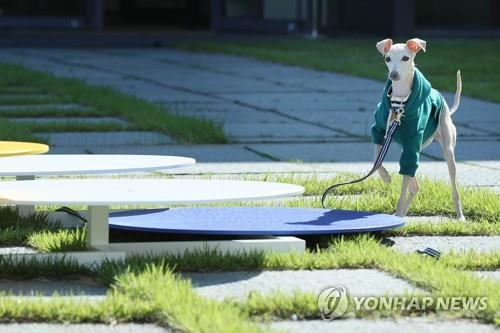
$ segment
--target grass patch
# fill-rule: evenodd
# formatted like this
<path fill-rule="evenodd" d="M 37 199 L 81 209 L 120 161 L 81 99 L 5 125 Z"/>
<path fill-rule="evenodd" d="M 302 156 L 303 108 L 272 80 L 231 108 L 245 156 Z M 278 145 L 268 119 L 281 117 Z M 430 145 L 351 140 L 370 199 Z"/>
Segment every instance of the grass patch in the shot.
<path fill-rule="evenodd" d="M 42 94 L 42 91 L 33 87 L 25 86 L 20 86 L 8 85 L 7 83 L 0 81 L 0 94 L 5 95 L 16 95 L 37 94 Z"/>
<path fill-rule="evenodd" d="M 43 143 L 47 143 L 47 140 L 34 135 L 28 125 L 11 122 L 5 119 L 0 117 L 0 140 L 9 141 L 26 141 Z"/>
<path fill-rule="evenodd" d="M 163 264 L 146 264 L 140 271 L 130 267 L 122 266 L 122 272 L 114 278 L 111 290 L 104 301 L 98 302 L 90 302 L 66 300 L 55 297 L 49 302 L 45 301 L 26 301 L 4 297 L 0 297 L 0 320 L 31 321 L 44 321 L 68 323 L 97 322 L 111 323 L 136 321 L 156 323 L 176 331 L 197 332 L 257 332 L 261 331 L 257 325 L 250 322 L 238 309 L 231 306 L 202 298 L 192 290 L 190 283 L 173 274 L 171 268 Z"/>
<path fill-rule="evenodd" d="M 19 118 L 34 117 L 95 117 L 102 116 L 102 112 L 96 110 L 90 109 L 80 109 L 76 108 L 68 109 L 63 109 L 47 107 L 40 108 L 38 107 L 27 106 L 27 107 L 12 109 L 0 109 L 0 116 L 3 117 Z"/>
<path fill-rule="evenodd" d="M 360 183 L 340 187 L 329 196 L 325 202 L 330 208 L 389 213 L 394 213 L 401 189 L 402 176 L 392 173 L 392 183 L 387 185 L 378 177 L 372 177 Z M 455 211 L 451 193 L 451 186 L 446 182 L 423 177 L 419 177 L 420 191 L 413 201 L 409 211 L 409 215 L 418 216 L 447 216 L 451 218 L 455 217 Z M 500 220 L 500 197 L 497 193 L 487 189 L 479 188 L 468 188 L 460 187 L 459 191 L 461 195 L 462 207 L 465 215 L 470 221 L 483 223 L 487 222 L 497 224 Z M 340 174 L 330 178 L 321 178 L 316 175 L 301 176 L 293 175 L 266 175 L 262 176 L 246 175 L 238 175 L 238 179 L 267 181 L 289 183 L 304 186 L 306 196 L 321 196 L 324 190 L 332 184 L 359 178 L 358 174 Z M 321 207 L 320 199 L 314 200 L 306 200 L 299 198 L 284 202 L 282 206 L 291 207 L 313 207 L 317 208 Z M 447 228 L 454 228 L 449 223 Z M 422 227 L 414 226 L 414 230 Z"/>
<path fill-rule="evenodd" d="M 56 223 L 50 223 L 45 214 L 36 214 L 22 218 L 17 212 L 8 207 L 2 207 L 0 210 L 0 245 L 20 245 L 27 241 L 30 234 L 38 232 L 55 232 L 60 228 Z"/>
<path fill-rule="evenodd" d="M 110 116 L 119 117 L 132 123 L 136 129 L 146 131 L 157 131 L 168 135 L 181 143 L 223 143 L 227 141 L 220 124 L 216 124 L 208 119 L 192 117 L 169 112 L 162 108 L 137 97 L 122 94 L 108 87 L 97 87 L 89 85 L 80 80 L 67 78 L 57 78 L 52 75 L 28 69 L 22 66 L 0 63 L 0 87 L 26 87 L 40 91 L 41 93 L 50 94 L 59 101 L 70 102 L 89 107 L 99 112 L 99 116 Z M 23 99 L 17 98 L 4 99 L 11 102 L 18 101 L 23 101 Z M 0 133 L 4 126 L 0 122 Z M 40 103 L 40 99 L 37 100 L 31 103 Z M 24 132 L 20 131 L 18 136 L 22 136 Z M 16 128 L 21 125 L 15 124 Z"/>
<path fill-rule="evenodd" d="M 44 230 L 31 233 L 28 234 L 25 243 L 30 246 L 44 253 L 55 252 L 82 251 L 87 249 L 87 234 L 86 227 L 82 227 L 83 228 L 65 229 L 52 231 L 48 230 Z"/>
<path fill-rule="evenodd" d="M 401 227 L 391 230 L 385 231 L 383 235 L 390 236 L 414 236 L 418 235 L 433 236 L 439 235 L 444 236 L 493 236 L 500 235 L 500 223 L 496 222 L 492 223 L 486 220 L 462 222 L 463 221 L 449 220 L 451 221 L 436 223 L 431 222 L 425 223 L 408 223 Z"/>
<path fill-rule="evenodd" d="M 0 105 L 13 106 L 23 106 L 37 104 L 61 104 L 70 102 L 69 98 L 65 98 L 53 96 L 24 96 L 20 95 L 12 96 L 4 96 L 0 95 Z"/>
<path fill-rule="evenodd" d="M 112 122 L 104 122 L 94 123 L 79 121 L 66 121 L 62 122 L 46 122 L 42 123 L 38 122 L 26 122 L 22 123 L 27 126 L 34 132 L 100 132 L 121 131 L 134 129 L 134 126 L 125 125 L 120 123 Z"/>
<path fill-rule="evenodd" d="M 42 259 L 38 259 L 23 257 L 22 259 L 18 259 L 14 256 L 0 255 L 0 278 L 7 279 L 18 280 L 38 278 L 55 279 L 67 279 L 84 275 L 92 277 L 94 273 L 94 269 L 78 264 L 75 260 L 71 260 L 67 258 L 53 258 L 47 257 Z"/>
<path fill-rule="evenodd" d="M 286 38 L 281 39 L 251 39 L 244 41 L 189 41 L 177 43 L 176 47 L 195 52 L 211 52 L 250 57 L 273 62 L 327 71 L 342 73 L 379 80 L 387 80 L 387 70 L 382 58 L 375 48 L 376 40 L 330 40 L 326 39 L 314 40 Z M 460 69 L 464 83 L 462 92 L 466 95 L 500 102 L 500 58 L 496 55 L 500 54 L 500 40 L 492 40 L 429 39 L 427 43 L 428 54 L 419 54 L 416 59 L 417 64 L 435 88 L 452 92 L 456 90 L 455 72 Z"/>

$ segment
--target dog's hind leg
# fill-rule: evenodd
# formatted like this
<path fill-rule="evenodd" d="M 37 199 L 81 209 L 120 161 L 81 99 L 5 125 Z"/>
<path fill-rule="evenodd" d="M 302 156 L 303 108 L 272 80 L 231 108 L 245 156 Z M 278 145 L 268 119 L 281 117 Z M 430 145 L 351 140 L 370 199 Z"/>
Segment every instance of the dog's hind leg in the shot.
<path fill-rule="evenodd" d="M 446 104 L 441 115 L 440 124 L 438 129 L 439 141 L 441 145 L 444 157 L 447 163 L 452 189 L 452 196 L 455 206 L 457 220 L 465 220 L 462 210 L 461 201 L 456 182 L 456 164 L 454 150 L 455 152 L 456 140 L 456 128 L 452 122 L 450 112 Z"/>

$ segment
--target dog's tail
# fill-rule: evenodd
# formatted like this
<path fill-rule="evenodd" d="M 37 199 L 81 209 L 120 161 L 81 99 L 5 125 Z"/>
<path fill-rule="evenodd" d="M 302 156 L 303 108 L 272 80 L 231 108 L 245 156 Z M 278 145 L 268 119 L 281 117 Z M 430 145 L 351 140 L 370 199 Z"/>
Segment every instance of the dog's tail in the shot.
<path fill-rule="evenodd" d="M 458 70 L 456 75 L 457 85 L 456 93 L 454 99 L 454 103 L 452 107 L 450 109 L 450 115 L 452 115 L 456 112 L 458 108 L 460 103 L 460 99 L 461 95 L 462 87 L 461 75 L 460 70 Z"/>

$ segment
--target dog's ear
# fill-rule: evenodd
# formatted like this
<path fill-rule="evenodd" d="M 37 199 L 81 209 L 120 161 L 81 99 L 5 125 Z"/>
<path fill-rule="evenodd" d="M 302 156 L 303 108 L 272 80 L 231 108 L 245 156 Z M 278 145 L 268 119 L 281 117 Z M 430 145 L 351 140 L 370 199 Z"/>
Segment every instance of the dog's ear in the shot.
<path fill-rule="evenodd" d="M 386 39 L 379 41 L 376 45 L 377 50 L 383 55 L 384 55 L 388 52 L 391 47 L 393 43 L 392 39 Z"/>
<path fill-rule="evenodd" d="M 421 50 L 424 50 L 422 51 L 426 52 L 426 41 L 416 38 L 415 38 L 408 40 L 406 43 L 407 47 L 415 53 L 417 53 Z"/>

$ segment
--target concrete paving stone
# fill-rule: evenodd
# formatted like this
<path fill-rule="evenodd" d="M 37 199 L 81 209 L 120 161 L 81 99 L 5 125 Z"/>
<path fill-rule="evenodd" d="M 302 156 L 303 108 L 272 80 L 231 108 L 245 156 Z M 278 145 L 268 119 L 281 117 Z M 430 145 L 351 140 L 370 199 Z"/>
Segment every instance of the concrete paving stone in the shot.
<path fill-rule="evenodd" d="M 133 145 L 111 146 L 105 146 L 101 145 L 88 148 L 92 153 L 99 154 L 147 154 L 174 155 L 194 158 L 199 162 L 233 162 L 237 163 L 242 161 L 251 162 L 269 161 L 269 159 L 254 153 L 245 149 L 243 145 L 231 144 L 233 145 L 215 144 L 213 145 Z"/>
<path fill-rule="evenodd" d="M 67 332 L 76 333 L 162 333 L 171 332 L 171 331 L 152 324 L 147 324 L 133 323 L 108 325 L 104 324 L 67 324 L 45 323 L 4 323 L 0 325 L 0 331 L 4 333 L 69 333 Z"/>
<path fill-rule="evenodd" d="M 118 124 L 124 126 L 130 125 L 129 123 L 122 119 L 114 117 L 46 117 L 42 118 L 38 117 L 36 118 L 26 117 L 24 118 L 11 118 L 10 121 L 22 123 L 27 123 L 25 122 L 42 124 L 51 123 L 75 123 L 98 124 L 107 123 Z"/>
<path fill-rule="evenodd" d="M 202 174 L 232 174 L 236 175 L 241 174 L 272 174 L 276 173 L 291 174 L 297 174 L 304 173 L 313 175 L 315 173 L 321 172 L 322 163 L 300 163 L 278 162 L 241 162 L 237 163 L 229 162 L 221 162 L 217 163 L 209 162 L 201 162 L 197 161 L 195 165 L 180 169 L 175 169 L 165 170 L 165 172 L 172 173 L 193 174 L 191 175 Z"/>
<path fill-rule="evenodd" d="M 216 95 L 227 100 L 246 104 L 265 109 L 273 110 L 277 110 L 281 112 L 293 114 L 298 113 L 306 113 L 309 111 L 348 110 L 353 108 L 357 110 L 361 108 L 366 109 L 373 108 L 373 103 L 362 100 L 360 97 L 353 97 L 346 94 L 331 94 L 315 92 L 316 93 L 286 93 L 264 94 L 260 93 L 250 94 L 222 94 Z"/>
<path fill-rule="evenodd" d="M 304 69 L 299 67 L 276 64 L 246 58 L 222 55 L 217 55 L 211 54 L 203 55 L 197 54 L 199 57 L 193 57 L 191 53 L 179 51 L 173 51 L 166 55 L 162 55 L 154 57 L 156 59 L 191 65 L 196 65 L 202 69 L 208 69 L 244 77 L 257 78 L 271 82 L 280 82 L 286 85 L 294 85 L 301 82 L 301 86 L 312 89 L 317 89 L 318 86 L 328 86 L 337 91 L 341 89 L 351 91 L 355 88 L 366 90 L 371 89 L 376 89 L 380 90 L 381 83 L 371 80 L 354 78 L 344 75 Z M 171 54 L 175 54 L 174 58 Z"/>
<path fill-rule="evenodd" d="M 123 146 L 125 147 L 129 145 L 156 145 L 173 143 L 175 141 L 163 134 L 156 132 L 123 131 L 122 131 L 117 132 L 81 132 L 39 133 L 37 135 L 48 137 L 50 146 L 72 146 L 70 147 L 83 146 L 91 148 L 89 149 L 100 146 Z"/>
<path fill-rule="evenodd" d="M 500 281 L 500 270 L 495 270 L 497 271 L 477 271 L 473 272 L 473 273 L 482 278 L 495 280 L 496 281 Z"/>
<path fill-rule="evenodd" d="M 68 297 L 79 296 L 83 298 L 89 298 L 89 300 L 95 300 L 102 299 L 106 296 L 107 288 L 95 284 L 89 281 L 79 280 L 47 280 L 43 279 L 25 280 L 12 280 L 0 279 L 0 293 L 5 293 L 11 297 L 30 298 L 41 296 L 51 297 L 56 293 L 62 297 Z"/>
<path fill-rule="evenodd" d="M 275 174 L 306 177 L 315 176 L 321 179 L 326 179 L 331 178 L 341 173 L 348 173 L 366 174 L 372 167 L 372 162 L 334 163 L 301 163 L 279 162 L 246 162 L 242 161 L 234 163 L 213 163 L 201 162 L 186 168 L 169 170 L 168 173 L 197 174 Z M 463 186 L 493 188 L 490 184 L 500 184 L 500 170 L 493 167 L 500 166 L 500 162 L 488 164 L 488 167 L 484 167 L 462 163 L 457 163 L 457 175 L 458 183 Z M 449 176 L 447 167 L 445 162 L 435 161 L 426 161 L 425 163 L 421 163 L 418 170 L 419 177 L 426 177 L 432 179 L 441 180 L 449 183 Z M 391 172 L 397 173 L 399 169 L 399 162 L 387 162 L 383 165 Z M 378 177 L 377 174 L 372 177 Z"/>
<path fill-rule="evenodd" d="M 147 80 L 152 80 L 162 84 L 199 92 L 204 94 L 216 91 L 246 91 L 258 88 L 265 91 L 272 89 L 276 91 L 284 91 L 288 90 L 281 87 L 273 88 L 273 85 L 259 82 L 254 83 L 240 80 L 232 82 L 232 77 L 215 73 L 203 72 L 189 68 L 184 68 L 180 71 L 175 67 L 163 64 L 145 63 L 139 59 L 126 59 L 114 58 L 111 62 L 108 57 L 109 64 L 106 65 L 111 69 L 117 71 L 124 75 L 131 75 L 138 76 Z M 186 92 L 173 90 L 171 91 L 164 91 L 157 95 L 147 98 L 157 101 L 166 101 L 189 100 L 188 96 Z M 76 61 L 80 64 L 82 63 L 99 67 L 103 67 L 102 59 L 88 59 Z M 131 92 L 142 97 L 146 97 L 142 91 L 145 88 L 138 88 L 142 92 L 138 92 L 135 88 L 133 92 L 127 88 L 121 88 L 127 92 Z M 196 99 L 209 100 L 206 96 L 198 95 L 200 96 L 190 96 L 191 100 Z M 151 96 L 152 92 L 147 90 L 147 96 Z M 120 81 L 115 84 L 120 87 Z M 126 84 L 130 79 L 122 83 Z"/>
<path fill-rule="evenodd" d="M 1 247 L 0 248 L 0 255 L 20 254 L 34 254 L 39 253 L 39 252 L 29 247 L 19 246 L 3 246 Z"/>
<path fill-rule="evenodd" d="M 346 162 L 358 162 L 373 161 L 373 146 L 365 142 L 337 142 L 333 143 L 301 143 L 279 144 L 249 144 L 249 147 L 263 153 L 274 156 L 282 161 L 287 161 L 296 160 L 306 162 L 335 162 L 339 161 Z M 389 151 L 385 161 L 399 161 L 401 153 L 400 148 L 396 145 L 392 145 Z M 430 160 L 424 156 L 421 156 L 421 161 Z"/>
<path fill-rule="evenodd" d="M 364 319 L 348 319 L 328 321 L 323 320 L 301 321 L 280 321 L 264 325 L 275 330 L 293 333 L 311 332 L 320 333 L 340 332 L 349 333 L 370 333 L 375 332 L 398 333 L 402 332 L 411 333 L 429 332 L 452 333 L 458 332 L 469 333 L 491 333 L 498 332 L 494 325 L 488 325 L 477 322 L 462 320 L 442 320 L 414 317 L 416 318 L 409 318 L 408 317 L 395 319 L 378 319 L 374 320 Z"/>
<path fill-rule="evenodd" d="M 406 216 L 404 219 L 407 225 L 408 224 L 435 224 L 446 223 L 453 220 L 452 218 L 444 216 Z"/>
<path fill-rule="evenodd" d="M 318 136 L 314 137 L 300 136 L 293 136 L 289 137 L 279 136 L 229 136 L 232 143 L 237 143 L 250 145 L 257 144 L 276 144 L 317 143 L 335 143 L 340 142 L 351 141 L 342 136 L 336 136 L 322 137 Z"/>
<path fill-rule="evenodd" d="M 222 110 L 216 111 L 204 111 L 199 109 L 195 110 L 191 110 L 190 106 L 186 106 L 178 107 L 169 105 L 168 110 L 183 115 L 206 119 L 210 119 L 216 123 L 231 124 L 238 124 L 252 126 L 258 126 L 264 123 L 282 124 L 289 123 L 301 123 L 299 122 L 270 112 L 250 110 L 247 109 L 226 111 Z M 214 110 L 217 107 L 213 106 Z"/>
<path fill-rule="evenodd" d="M 485 160 L 500 161 L 500 139 L 496 140 L 480 140 L 474 141 L 464 140 L 460 141 L 460 138 L 455 148 L 455 159 L 458 161 L 470 161 L 479 160 L 477 161 Z M 433 156 L 439 159 L 443 159 L 441 146 L 435 143 L 424 150 L 425 153 Z"/>
<path fill-rule="evenodd" d="M 237 117 L 241 113 L 244 118 L 246 115 L 246 113 L 268 115 L 273 115 L 272 113 L 265 111 L 259 111 L 257 112 L 253 109 L 248 107 L 227 102 L 218 100 L 217 101 L 208 103 L 190 102 L 182 101 L 165 104 L 171 112 L 188 113 L 192 113 L 194 114 L 198 112 L 201 113 L 213 114 L 217 113 L 226 114 L 233 114 Z M 277 115 L 275 116 L 280 118 L 289 119 L 285 117 Z"/>
<path fill-rule="evenodd" d="M 336 138 L 347 138 L 346 134 L 337 133 L 327 129 L 317 127 L 317 126 L 295 122 L 296 123 L 262 123 L 257 125 L 249 123 L 247 124 L 233 124 L 235 123 L 224 124 L 224 131 L 231 138 L 237 140 L 241 140 L 245 138 L 255 138 L 259 141 L 274 140 L 284 141 L 301 140 L 327 141 Z"/>
<path fill-rule="evenodd" d="M 493 191 L 497 193 L 500 193 L 500 186 L 487 186 L 489 187 L 485 187 L 489 190 Z"/>
<path fill-rule="evenodd" d="M 307 114 L 308 120 L 316 122 L 325 122 L 329 124 L 336 122 L 343 122 L 347 124 L 359 122 L 373 122 L 374 118 L 373 113 L 374 109 L 372 107 L 368 108 L 361 107 L 357 108 L 354 104 L 346 104 L 345 107 L 337 108 L 330 108 L 326 110 L 299 110 L 288 112 L 289 115 L 294 116 L 299 116 Z"/>
<path fill-rule="evenodd" d="M 250 94 L 259 93 L 270 94 L 288 92 L 303 92 L 304 88 L 276 84 L 263 81 L 252 78 L 246 78 L 242 80 L 240 77 L 235 77 L 232 75 L 197 71 L 198 78 L 194 76 L 190 78 L 183 77 L 183 73 L 178 74 L 180 78 L 182 75 L 182 80 L 177 80 L 173 82 L 171 78 L 160 78 L 160 80 L 169 80 L 170 83 L 177 86 L 209 94 Z"/>
<path fill-rule="evenodd" d="M 472 250 L 476 252 L 485 252 L 500 251 L 500 236 L 418 236 L 413 237 L 388 237 L 395 242 L 392 248 L 402 252 L 414 252 L 418 249 L 429 247 L 433 248 L 443 253 L 454 251 L 458 253 L 465 252 Z"/>
<path fill-rule="evenodd" d="M 475 120 L 484 121 L 491 121 L 489 120 L 498 121 L 499 119 L 498 113 L 500 110 L 500 103 L 491 102 L 467 96 L 461 96 L 460 105 L 457 111 L 452 117 L 458 121 L 477 121 Z M 454 93 L 445 92 L 441 92 L 450 107 L 453 103 Z"/>
<path fill-rule="evenodd" d="M 477 127 L 472 128 L 468 126 L 462 126 L 461 124 L 455 123 L 458 138 L 465 137 L 465 138 L 470 137 L 476 137 L 480 138 L 484 140 L 490 140 L 495 139 L 500 140 L 500 133 L 496 135 L 492 133 L 487 130 Z"/>
<path fill-rule="evenodd" d="M 325 90 L 333 93 L 337 93 L 341 92 L 365 95 L 369 99 L 375 98 L 372 100 L 376 104 L 381 95 L 382 91 L 384 87 L 384 83 L 368 79 L 332 73 L 327 73 L 317 72 L 321 74 L 314 77 L 308 77 L 307 75 L 301 76 L 299 72 L 297 79 L 301 81 L 301 85 L 310 89 L 314 87 L 317 89 Z"/>
<path fill-rule="evenodd" d="M 456 121 L 454 122 L 456 126 L 461 128 L 462 129 L 468 129 L 472 131 L 474 131 L 486 133 L 491 136 L 493 135 L 496 136 L 500 136 L 500 116 L 499 116 L 497 121 L 484 121 L 476 120 L 473 124 L 463 123 Z"/>
<path fill-rule="evenodd" d="M 477 161 L 467 161 L 463 162 L 466 163 L 472 166 L 478 166 L 484 168 L 500 170 L 500 163 L 499 161 L 491 160 L 479 160 Z"/>
<path fill-rule="evenodd" d="M 355 129 L 358 123 L 365 124 L 369 131 L 374 120 L 373 113 L 375 107 L 356 106 L 356 104 L 351 103 L 347 103 L 337 108 L 331 108 L 327 110 L 315 111 L 311 111 L 306 109 L 294 110 L 287 112 L 289 114 L 294 116 L 303 117 L 309 121 L 317 122 L 334 127 L 339 127 L 357 132 Z M 462 126 L 456 122 L 457 134 L 459 137 L 480 136 L 486 138 L 492 134 L 480 129 L 481 123 L 475 123 L 473 128 Z M 492 128 L 494 127 L 495 123 L 488 125 Z M 482 126 L 487 130 L 488 130 L 488 126 Z"/>
<path fill-rule="evenodd" d="M 371 269 L 338 269 L 334 270 L 261 271 L 257 272 L 248 271 L 240 272 L 215 272 L 193 273 L 182 273 L 183 277 L 190 279 L 195 290 L 203 296 L 219 300 L 226 298 L 245 299 L 251 291 L 266 294 L 278 291 L 289 294 L 296 290 L 310 293 L 319 294 L 324 288 L 341 285 L 346 287 L 351 295 L 361 296 L 396 295 L 411 292 L 424 293 L 424 291 L 413 286 L 404 280 L 393 277 L 386 273 Z"/>
<path fill-rule="evenodd" d="M 112 83 L 112 87 L 123 93 L 137 96 L 145 99 L 151 102 L 158 103 L 162 102 L 165 103 L 173 103 L 185 101 L 188 102 L 209 103 L 218 102 L 217 99 L 186 91 L 181 91 L 164 86 L 156 85 L 152 83 L 134 79 L 123 80 L 123 78 Z"/>

